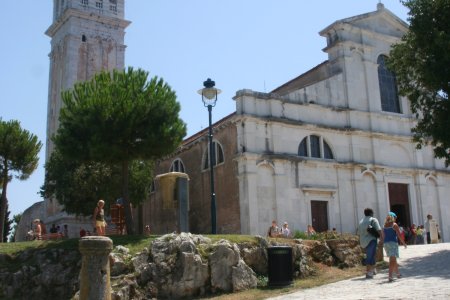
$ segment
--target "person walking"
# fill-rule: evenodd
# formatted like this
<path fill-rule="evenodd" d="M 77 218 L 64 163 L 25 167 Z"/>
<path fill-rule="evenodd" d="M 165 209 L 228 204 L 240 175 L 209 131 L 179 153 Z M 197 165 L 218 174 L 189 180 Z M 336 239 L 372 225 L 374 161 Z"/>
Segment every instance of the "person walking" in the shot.
<path fill-rule="evenodd" d="M 439 239 L 438 232 L 437 223 L 433 218 L 431 214 L 427 214 L 427 219 L 425 223 L 426 236 L 427 244 L 436 243 L 437 243 Z"/>
<path fill-rule="evenodd" d="M 104 207 L 105 203 L 104 200 L 99 200 L 95 209 L 94 208 L 93 220 L 97 235 L 101 236 L 105 236 L 105 231 L 106 223 L 104 215 Z"/>
<path fill-rule="evenodd" d="M 383 233 L 380 225 L 378 220 L 372 216 L 375 214 L 371 208 L 366 208 L 364 211 L 364 217 L 360 221 L 357 230 L 357 234 L 359 235 L 360 245 L 366 252 L 366 257 L 364 263 L 366 266 L 366 278 L 371 279 L 376 274 L 375 263 L 376 265 L 377 242 L 377 237 L 368 232 L 369 224 L 377 232 L 381 242 L 383 239 Z"/>
<path fill-rule="evenodd" d="M 398 278 L 402 277 L 398 268 L 397 258 L 399 257 L 399 249 L 398 245 L 399 241 L 403 244 L 406 249 L 407 246 L 405 242 L 400 233 L 399 226 L 395 222 L 397 217 L 395 213 L 389 212 L 388 216 L 386 217 L 383 230 L 384 238 L 384 249 L 386 254 L 389 258 L 389 275 L 388 279 L 390 283 L 394 281 L 394 272 Z"/>

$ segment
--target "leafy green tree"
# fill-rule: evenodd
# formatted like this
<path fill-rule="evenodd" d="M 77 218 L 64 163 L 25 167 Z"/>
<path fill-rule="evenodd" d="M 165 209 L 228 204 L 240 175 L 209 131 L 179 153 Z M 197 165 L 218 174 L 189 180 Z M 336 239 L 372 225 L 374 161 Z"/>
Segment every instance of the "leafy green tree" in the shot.
<path fill-rule="evenodd" d="M 132 234 L 134 226 L 130 207 L 129 182 L 130 167 L 133 161 L 142 161 L 153 160 L 171 152 L 180 144 L 186 132 L 186 125 L 178 116 L 180 109 L 175 92 L 161 79 L 154 77 L 148 80 L 148 73 L 140 69 L 136 70 L 130 69 L 121 71 L 115 70 L 111 72 L 105 71 L 94 76 L 92 80 L 78 83 L 70 90 L 63 92 L 62 97 L 64 105 L 60 113 L 60 126 L 54 139 L 56 148 L 64 158 L 71 158 L 81 162 L 100 162 L 110 166 L 121 165 L 121 194 L 124 203 L 127 232 Z"/>
<path fill-rule="evenodd" d="M 408 20 L 410 24 L 409 30 L 400 43 L 393 46 L 387 65 L 396 73 L 400 94 L 407 96 L 411 103 L 412 110 L 419 119 L 417 125 L 413 128 L 414 138 L 419 149 L 424 145 L 431 144 L 436 157 L 445 159 L 447 167 L 450 162 L 450 105 L 448 97 L 450 82 L 450 0 L 406 0 L 401 2 L 410 10 Z"/>
<path fill-rule="evenodd" d="M 99 199 L 103 199 L 110 203 L 121 197 L 121 170 L 120 165 L 109 165 L 99 162 L 87 162 L 83 163 L 72 159 L 64 159 L 58 151 L 54 151 L 46 165 L 46 176 L 44 184 L 41 188 L 41 196 L 48 199 L 52 199 L 56 198 L 59 203 L 63 205 L 65 211 L 71 214 L 82 215 L 86 216 L 91 215 Z M 130 199 L 131 203 L 136 204 L 141 200 L 148 197 L 149 189 L 149 183 L 152 178 L 152 163 L 144 161 L 133 161 L 130 168 Z"/>
<path fill-rule="evenodd" d="M 24 129 L 22 129 L 19 122 L 15 120 L 12 120 L 7 122 L 0 120 L 0 180 L 2 183 L 2 188 L 0 202 L 0 241 L 4 241 L 4 228 L 7 206 L 7 187 L 10 180 L 14 177 L 18 178 L 20 180 L 26 180 L 34 171 L 37 168 L 39 159 L 38 156 L 42 146 L 42 144 L 35 135 Z"/>

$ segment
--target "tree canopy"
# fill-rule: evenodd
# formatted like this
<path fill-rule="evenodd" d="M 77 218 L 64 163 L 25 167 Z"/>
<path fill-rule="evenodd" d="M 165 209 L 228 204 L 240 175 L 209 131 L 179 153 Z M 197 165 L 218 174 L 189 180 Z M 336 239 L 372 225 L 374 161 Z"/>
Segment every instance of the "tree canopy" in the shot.
<path fill-rule="evenodd" d="M 409 30 L 399 43 L 393 46 L 387 65 L 396 73 L 400 94 L 408 97 L 411 103 L 412 110 L 419 119 L 417 125 L 413 128 L 414 138 L 419 149 L 424 145 L 431 144 L 436 157 L 445 159 L 447 167 L 450 162 L 450 105 L 448 97 L 450 80 L 450 0 L 405 0 L 401 2 L 410 10 L 408 20 L 410 24 Z"/>
<path fill-rule="evenodd" d="M 129 181 L 130 167 L 133 161 L 144 161 L 153 160 L 171 152 L 180 144 L 186 132 L 186 125 L 179 117 L 180 106 L 176 99 L 176 94 L 164 80 L 155 76 L 148 80 L 149 73 L 140 69 L 136 70 L 129 68 L 125 70 L 104 71 L 96 75 L 89 81 L 78 83 L 71 89 L 62 93 L 63 105 L 60 114 L 60 126 L 53 139 L 56 149 L 64 159 L 73 159 L 81 163 L 85 163 L 85 167 L 93 163 L 100 163 L 110 166 L 121 166 L 121 194 L 124 203 L 127 229 L 128 233 L 133 233 L 133 223 L 129 201 Z"/>
<path fill-rule="evenodd" d="M 6 212 L 8 204 L 7 199 L 7 187 L 10 180 L 14 177 L 20 180 L 26 180 L 34 171 L 37 168 L 39 159 L 38 155 L 42 147 L 42 144 L 37 137 L 26 130 L 21 128 L 19 121 L 13 120 L 6 122 L 0 119 L 0 181 L 2 184 L 2 188 L 0 202 L 0 241 L 3 241 L 3 237 Z"/>
<path fill-rule="evenodd" d="M 63 158 L 58 151 L 54 151 L 46 165 L 46 175 L 44 184 L 41 188 L 41 196 L 48 199 L 56 198 L 66 212 L 72 214 L 87 216 L 91 215 L 99 199 L 112 201 L 118 198 L 122 195 L 121 181 L 121 165 L 110 165 L 99 162 L 80 162 L 73 159 Z M 131 162 L 130 171 L 130 203 L 137 204 L 143 199 L 147 198 L 150 187 L 149 183 L 152 179 L 152 167 L 153 165 L 151 161 L 138 161 L 136 160 Z"/>

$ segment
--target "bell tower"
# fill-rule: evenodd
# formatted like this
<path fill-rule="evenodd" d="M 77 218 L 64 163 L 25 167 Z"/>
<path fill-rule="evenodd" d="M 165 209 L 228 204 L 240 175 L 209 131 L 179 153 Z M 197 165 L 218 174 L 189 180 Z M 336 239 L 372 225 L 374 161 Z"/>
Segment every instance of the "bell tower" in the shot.
<path fill-rule="evenodd" d="M 51 38 L 50 64 L 48 94 L 46 152 L 47 162 L 54 148 L 51 138 L 57 131 L 59 124 L 59 116 L 62 105 L 61 92 L 70 88 L 77 82 L 88 80 L 96 73 L 103 70 L 124 69 L 125 47 L 124 42 L 125 28 L 131 23 L 124 19 L 124 0 L 53 0 L 53 22 L 45 33 Z M 56 201 L 45 199 L 45 208 L 46 222 L 56 221 L 70 216 L 64 215 Z"/>
<path fill-rule="evenodd" d="M 54 0 L 53 22 L 46 32 L 51 39 L 50 66 L 48 99 L 46 153 L 46 160 L 48 160 L 54 148 L 51 138 L 56 132 L 58 125 L 59 112 L 61 108 L 61 92 L 72 87 L 76 82 L 88 80 L 96 73 L 102 70 L 123 69 L 124 65 L 125 46 L 124 41 L 125 29 L 131 22 L 124 20 L 124 0 Z"/>

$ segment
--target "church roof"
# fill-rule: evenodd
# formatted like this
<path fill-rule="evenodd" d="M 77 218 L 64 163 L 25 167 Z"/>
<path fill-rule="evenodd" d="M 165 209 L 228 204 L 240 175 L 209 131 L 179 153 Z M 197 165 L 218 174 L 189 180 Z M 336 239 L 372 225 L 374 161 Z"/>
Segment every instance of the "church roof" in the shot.
<path fill-rule="evenodd" d="M 281 95 L 283 95 L 293 90 L 299 89 L 306 86 L 310 85 L 316 82 L 321 81 L 329 77 L 328 67 L 328 59 L 313 68 L 300 75 L 271 91 L 271 93 L 275 93 Z"/>

